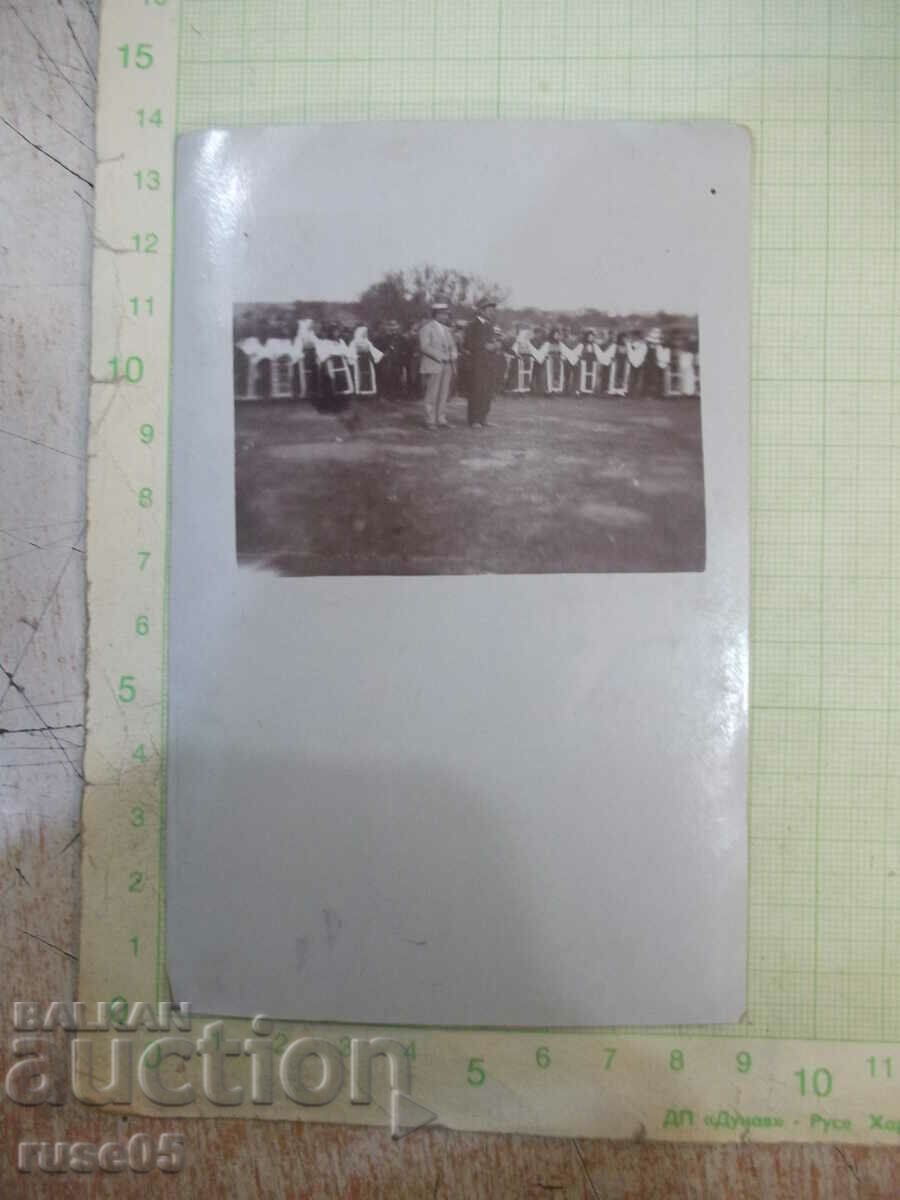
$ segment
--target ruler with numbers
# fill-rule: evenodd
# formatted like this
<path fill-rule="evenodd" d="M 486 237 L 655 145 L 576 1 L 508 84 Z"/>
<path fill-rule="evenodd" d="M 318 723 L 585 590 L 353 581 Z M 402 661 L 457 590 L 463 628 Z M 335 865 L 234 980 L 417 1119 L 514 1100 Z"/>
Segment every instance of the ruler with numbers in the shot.
<path fill-rule="evenodd" d="M 86 749 L 82 872 L 84 905 L 81 938 L 82 977 L 105 1000 L 125 991 L 152 1000 L 159 994 L 164 933 L 165 653 L 170 314 L 172 285 L 173 170 L 178 17 L 176 4 L 155 1 L 104 5 L 99 70 L 102 92 L 98 111 L 88 494 L 89 615 L 88 693 L 90 736 Z"/>
<path fill-rule="evenodd" d="M 609 36 L 592 61 L 583 41 L 560 44 L 557 57 L 526 37 L 557 37 L 536 0 L 488 1 L 475 12 L 440 0 L 423 0 L 416 14 L 401 0 L 306 0 L 289 12 L 272 0 L 109 0 L 102 9 L 98 112 L 89 487 L 89 707 L 83 832 L 80 1000 L 108 1000 L 119 1014 L 136 1002 L 166 1000 L 164 882 L 167 556 L 174 147 L 178 131 L 214 124 L 402 116 L 714 117 L 746 121 L 757 141 L 755 475 L 761 495 L 757 533 L 777 553 L 771 521 L 781 519 L 782 541 L 796 558 L 797 504 L 778 517 L 779 462 L 809 439 L 825 397 L 797 375 L 773 393 L 784 345 L 765 331 L 803 288 L 814 311 L 829 311 L 828 278 L 830 189 L 839 176 L 827 149 L 815 162 L 825 214 L 825 277 L 779 281 L 790 222 L 806 201 L 797 189 L 789 196 L 779 147 L 823 97 L 816 134 L 830 138 L 837 103 L 847 104 L 864 147 L 869 56 L 897 75 L 898 15 L 885 9 L 885 28 L 872 39 L 849 18 L 835 29 L 830 4 L 808 17 L 817 55 L 802 51 L 804 29 L 783 27 L 783 45 L 795 49 L 804 79 L 772 78 L 768 57 L 790 71 L 791 58 L 762 26 L 763 14 L 737 23 L 733 5 L 701 24 L 695 3 L 593 3 L 587 7 Z M 371 1105 L 350 1103 L 352 1038 L 390 1037 L 406 1048 L 412 1097 L 453 1128 L 682 1140 L 835 1140 L 892 1143 L 900 1137 L 900 1050 L 892 1048 L 896 975 L 886 932 L 859 975 L 839 967 L 826 979 L 823 960 L 846 935 L 843 925 L 830 943 L 819 888 L 828 849 L 820 778 L 807 802 L 799 795 L 806 777 L 790 763 L 810 737 L 804 715 L 815 706 L 775 695 L 770 656 L 798 635 L 794 626 L 766 635 L 785 575 L 756 589 L 755 672 L 775 698 L 754 711 L 755 764 L 751 902 L 753 960 L 748 1024 L 714 1029 L 600 1030 L 371 1029 L 275 1022 L 270 1035 L 276 1060 L 301 1036 L 327 1042 L 343 1067 L 333 1101 L 305 1107 L 276 1089 L 271 1103 L 223 1109 L 205 1097 L 197 1072 L 196 1100 L 178 1109 L 179 1115 L 238 1115 L 386 1124 L 388 1103 L 380 1075 Z M 815 861 L 798 899 L 790 872 L 777 873 L 776 856 L 794 853 L 793 829 L 813 821 Z M 790 947 L 811 964 L 812 1003 L 792 1005 Z M 441 58 L 444 40 L 453 69 L 423 91 L 415 81 Z M 885 793 L 873 794 L 867 820 L 896 794 L 896 777 L 885 775 Z M 252 1037 L 249 1021 L 227 1021 L 221 1033 L 232 1041 Z M 240 1054 L 227 1063 L 249 1094 L 249 1060 Z M 790 921 L 794 905 L 797 935 L 773 942 L 774 921 Z M 778 403 L 791 405 L 791 433 L 772 413 Z M 878 148 L 897 162 L 897 127 Z M 878 997 L 878 1023 L 856 1018 Z M 137 1093 L 135 1109 L 158 1114 L 161 1110 Z M 829 754 L 818 713 L 819 761 Z M 772 879 L 781 881 L 781 908 L 772 898 Z M 652 40 L 654 28 L 669 29 L 666 42 Z M 824 1008 L 826 982 L 838 998 Z M 781 964 L 765 972 L 768 950 Z M 870 133 L 884 116 L 872 110 Z M 811 240 L 821 220 L 804 227 Z"/>

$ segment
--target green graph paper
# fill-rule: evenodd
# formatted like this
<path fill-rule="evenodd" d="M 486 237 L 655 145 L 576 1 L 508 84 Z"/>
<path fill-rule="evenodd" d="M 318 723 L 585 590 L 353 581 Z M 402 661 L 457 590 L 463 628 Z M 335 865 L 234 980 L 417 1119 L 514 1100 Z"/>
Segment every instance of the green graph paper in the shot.
<path fill-rule="evenodd" d="M 900 567 L 900 344 L 897 313 L 900 6 L 891 0 L 267 0 L 109 0 L 102 11 L 94 270 L 88 548 L 90 638 L 79 994 L 126 1013 L 129 1003 L 165 998 L 165 671 L 173 133 L 215 126 L 353 119 L 472 118 L 728 119 L 747 125 L 754 137 L 751 714 L 749 976 L 747 1019 L 739 1025 L 690 1030 L 544 1031 L 397 1029 L 415 1066 L 414 1095 L 450 1127 L 697 1140 L 755 1137 L 896 1141 L 900 1130 L 891 1042 L 900 1039 L 900 657 L 897 608 Z M 333 1106 L 300 1111 L 286 1100 L 253 1116 L 373 1122 L 385 1111 L 351 1104 L 345 1088 Z M 348 1055 L 354 1028 L 280 1022 L 276 1053 L 297 1033 L 316 1033 Z M 335 185 L 367 197 L 367 181 L 350 173 Z M 217 1106 L 197 1101 L 184 1115 L 222 1115 Z M 250 1024 L 234 1019 L 229 1037 L 247 1037 Z M 136 1094 L 140 1112 L 161 1112 Z"/>
<path fill-rule="evenodd" d="M 399 1030 L 415 1059 L 415 1095 L 451 1127 L 695 1139 L 753 1136 L 896 1141 L 895 1069 L 887 1043 L 900 1038 L 900 652 L 897 608 L 900 567 L 900 340 L 897 335 L 899 8 L 893 0 L 319 0 L 109 0 L 102 13 L 89 476 L 90 654 L 79 993 L 126 1012 L 130 1001 L 165 998 L 164 782 L 169 320 L 173 98 L 178 132 L 219 125 L 355 119 L 472 118 L 730 119 L 747 125 L 754 137 L 751 715 L 749 973 L 747 1021 L 731 1027 L 601 1032 Z M 379 1116 L 342 1096 L 332 1108 L 299 1113 L 288 1103 L 252 1115 L 369 1122 Z M 349 1055 L 350 1029 L 326 1025 L 317 1032 Z M 350 173 L 335 186 L 367 196 L 367 181 Z M 274 1037 L 280 1048 L 302 1027 L 283 1022 Z M 184 1115 L 222 1115 L 216 1107 L 197 1103 Z"/>

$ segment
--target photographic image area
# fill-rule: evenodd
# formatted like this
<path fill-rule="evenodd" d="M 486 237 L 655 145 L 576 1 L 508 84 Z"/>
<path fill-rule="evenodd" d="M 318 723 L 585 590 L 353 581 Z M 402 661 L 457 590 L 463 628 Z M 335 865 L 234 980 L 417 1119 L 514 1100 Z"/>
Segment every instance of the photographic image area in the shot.
<path fill-rule="evenodd" d="M 509 289 L 452 269 L 416 268 L 389 272 L 354 301 L 239 304 L 233 310 L 238 561 L 289 575 L 366 575 L 703 570 L 705 537 L 698 326 L 695 316 L 662 312 L 617 314 L 596 310 L 564 312 L 507 305 Z"/>
<path fill-rule="evenodd" d="M 398 125 L 323 136 L 291 166 L 283 164 L 242 250 L 256 290 L 232 296 L 236 542 L 239 565 L 284 576 L 524 574 L 703 571 L 706 558 L 701 332 L 703 300 L 716 269 L 710 254 L 716 188 L 703 176 L 704 142 L 677 131 L 636 138 L 626 127 L 502 126 L 454 126 L 438 145 L 426 129 Z M 344 186 L 339 175 L 350 151 L 367 187 Z"/>

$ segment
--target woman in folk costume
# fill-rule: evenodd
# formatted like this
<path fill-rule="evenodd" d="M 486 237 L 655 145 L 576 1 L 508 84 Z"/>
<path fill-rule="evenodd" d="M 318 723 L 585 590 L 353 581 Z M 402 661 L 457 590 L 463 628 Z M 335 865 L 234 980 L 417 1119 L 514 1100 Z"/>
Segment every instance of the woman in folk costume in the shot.
<path fill-rule="evenodd" d="M 319 363 L 317 351 L 318 336 L 316 323 L 312 318 L 299 321 L 297 336 L 301 352 L 299 364 L 302 394 L 314 405 L 318 404 L 320 394 Z"/>
<path fill-rule="evenodd" d="M 236 399 L 250 399 L 255 400 L 263 398 L 262 378 L 258 366 L 266 357 L 264 344 L 255 336 L 243 339 L 235 345 L 234 366 L 234 390 Z"/>
<path fill-rule="evenodd" d="M 297 370 L 300 398 L 307 399 L 312 397 L 315 391 L 316 363 L 314 321 L 309 318 L 300 318 L 298 322 L 294 342 L 294 354 Z"/>
<path fill-rule="evenodd" d="M 663 345 L 663 336 L 661 328 L 653 327 L 647 334 L 648 353 L 646 362 L 645 395 L 654 399 L 661 399 L 665 394 L 665 387 L 664 370 L 670 358 L 670 350 Z"/>
<path fill-rule="evenodd" d="M 355 392 L 355 379 L 349 347 L 341 335 L 340 327 L 336 324 L 330 324 L 327 329 L 325 338 L 316 338 L 316 352 L 318 367 L 320 405 L 331 412 L 344 408 Z"/>
<path fill-rule="evenodd" d="M 677 353 L 677 363 L 678 385 L 679 394 L 686 396 L 694 396 L 698 394 L 698 387 L 697 358 L 694 348 L 694 343 L 685 340 L 680 346 Z"/>
<path fill-rule="evenodd" d="M 524 326 L 519 328 L 511 348 L 511 353 L 514 360 L 511 367 L 512 373 L 512 390 L 517 394 L 527 394 L 531 392 L 533 385 L 536 360 L 536 353 L 533 341 L 534 335 L 530 329 Z"/>
<path fill-rule="evenodd" d="M 582 339 L 572 348 L 570 357 L 572 369 L 575 375 L 575 382 L 572 390 L 575 395 L 594 395 L 600 386 L 600 364 L 598 357 L 594 330 L 588 329 L 583 332 Z"/>
<path fill-rule="evenodd" d="M 669 397 L 676 397 L 680 394 L 678 369 L 680 352 L 683 346 L 680 336 L 676 333 L 671 333 L 669 340 L 669 363 L 664 369 L 664 396 Z"/>
<path fill-rule="evenodd" d="M 578 390 L 579 376 L 577 347 L 582 343 L 577 334 L 567 325 L 562 331 L 562 339 L 565 350 L 564 393 L 568 395 L 575 395 Z"/>
<path fill-rule="evenodd" d="M 625 393 L 629 398 L 640 399 L 643 395 L 645 380 L 645 372 L 649 349 L 648 344 L 639 329 L 634 329 L 625 343 L 626 354 Z"/>
<path fill-rule="evenodd" d="M 383 354 L 369 339 L 367 326 L 361 325 L 355 329 L 349 348 L 349 356 L 353 365 L 356 394 L 362 396 L 376 396 L 378 392 L 376 365 L 384 358 Z"/>
<path fill-rule="evenodd" d="M 535 356 L 542 367 L 541 376 L 543 395 L 559 395 L 564 393 L 566 381 L 566 367 L 569 361 L 569 352 L 564 342 L 559 327 L 551 330 L 550 336 L 537 351 Z"/>
<path fill-rule="evenodd" d="M 296 361 L 296 349 L 295 340 L 282 337 L 267 338 L 264 349 L 265 356 L 271 364 L 271 395 L 273 399 L 293 399 L 295 394 L 295 385 L 294 381 Z"/>
<path fill-rule="evenodd" d="M 654 352 L 656 363 L 656 384 L 658 389 L 657 398 L 664 398 L 671 394 L 672 356 L 672 347 L 661 343 L 655 347 Z"/>
<path fill-rule="evenodd" d="M 617 345 L 616 340 L 610 333 L 609 329 L 602 329 L 593 342 L 595 359 L 597 364 L 597 382 L 595 390 L 597 394 L 609 394 L 611 387 L 611 382 L 610 378 L 617 353 Z"/>
<path fill-rule="evenodd" d="M 611 341 L 609 370 L 608 389 L 609 395 L 625 396 L 627 379 L 628 365 L 625 334 L 619 332 Z"/>

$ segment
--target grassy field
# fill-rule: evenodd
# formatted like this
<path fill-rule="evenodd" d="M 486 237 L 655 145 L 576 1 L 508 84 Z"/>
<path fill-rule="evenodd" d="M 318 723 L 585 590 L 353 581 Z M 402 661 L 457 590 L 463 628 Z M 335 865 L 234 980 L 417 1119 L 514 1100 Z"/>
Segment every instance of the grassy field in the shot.
<path fill-rule="evenodd" d="M 452 401 L 448 413 L 453 429 L 436 432 L 425 430 L 419 404 L 360 404 L 351 416 L 322 415 L 306 405 L 240 404 L 236 406 L 237 547 L 239 563 L 291 576 L 664 571 L 702 571 L 705 558 L 705 516 L 699 399 L 643 401 L 500 396 L 493 403 L 490 429 L 469 429 L 463 400 Z"/>

